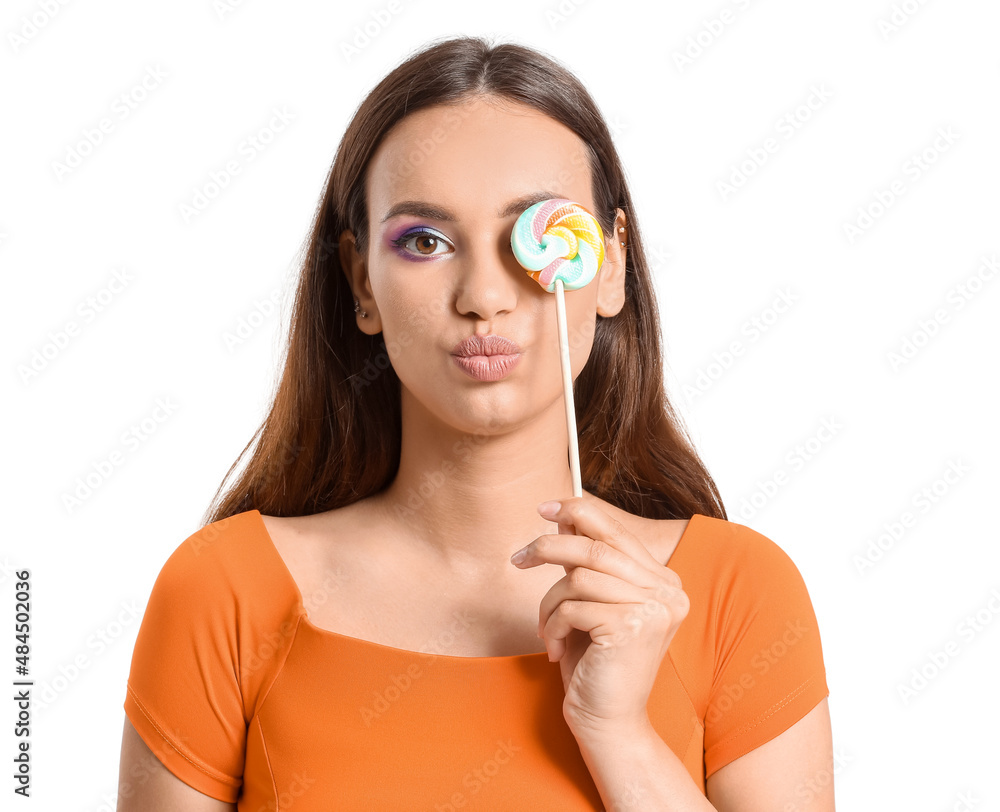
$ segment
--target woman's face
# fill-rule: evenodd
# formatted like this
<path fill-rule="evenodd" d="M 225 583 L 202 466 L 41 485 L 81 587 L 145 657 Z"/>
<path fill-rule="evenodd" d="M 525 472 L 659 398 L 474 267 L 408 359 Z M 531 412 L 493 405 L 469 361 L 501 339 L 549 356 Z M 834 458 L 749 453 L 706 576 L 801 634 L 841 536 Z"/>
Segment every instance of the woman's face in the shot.
<path fill-rule="evenodd" d="M 366 179 L 370 239 L 366 255 L 358 255 L 350 231 L 341 235 L 341 258 L 352 287 L 368 316 L 356 322 L 369 335 L 382 331 L 390 361 L 405 390 L 420 406 L 460 431 L 473 432 L 485 426 L 514 429 L 561 400 L 562 389 L 555 296 L 529 277 L 512 252 L 509 235 L 519 214 L 532 203 L 551 197 L 569 198 L 595 213 L 586 145 L 569 128 L 527 106 L 481 99 L 454 106 L 434 106 L 407 116 L 393 128 L 374 154 Z M 626 222 L 620 210 L 614 233 L 605 234 L 605 261 L 595 279 L 583 288 L 565 294 L 572 374 L 575 380 L 590 356 L 596 315 L 612 316 L 620 310 L 624 295 L 624 256 L 616 229 Z M 500 334 L 520 346 L 517 364 L 499 380 L 475 380 L 454 361 L 455 344 L 473 334 Z"/>

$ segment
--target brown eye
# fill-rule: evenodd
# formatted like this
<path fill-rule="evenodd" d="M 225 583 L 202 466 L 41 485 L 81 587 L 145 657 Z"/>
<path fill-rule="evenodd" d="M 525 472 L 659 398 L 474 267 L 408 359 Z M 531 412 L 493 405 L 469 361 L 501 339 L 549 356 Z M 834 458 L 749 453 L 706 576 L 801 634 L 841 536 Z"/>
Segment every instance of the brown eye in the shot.
<path fill-rule="evenodd" d="M 443 238 L 431 232 L 421 230 L 410 232 L 391 242 L 402 252 L 404 256 L 416 254 L 427 257 L 434 256 L 447 253 L 448 242 Z M 444 247 L 444 251 L 435 251 L 440 247 Z M 414 247 L 409 246 L 414 243 Z"/>
<path fill-rule="evenodd" d="M 418 252 L 425 254 L 432 254 L 435 248 L 438 243 L 438 239 L 432 235 L 426 234 L 417 236 L 415 240 Z M 428 250 L 424 250 L 425 246 Z"/>

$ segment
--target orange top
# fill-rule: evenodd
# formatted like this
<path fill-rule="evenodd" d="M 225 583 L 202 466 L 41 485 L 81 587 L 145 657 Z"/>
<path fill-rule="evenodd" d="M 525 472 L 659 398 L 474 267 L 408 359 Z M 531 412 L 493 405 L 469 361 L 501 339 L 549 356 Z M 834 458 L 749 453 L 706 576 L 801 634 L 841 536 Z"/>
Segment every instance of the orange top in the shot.
<path fill-rule="evenodd" d="M 307 619 L 300 591 L 271 540 L 257 509 L 203 526 L 174 549 L 156 578 L 135 644 L 123 707 L 136 730 L 168 769 L 186 783 L 213 798 L 237 803 L 237 809 L 352 810 L 425 808 L 437 812 L 522 809 L 601 810 L 602 801 L 562 714 L 563 691 L 559 663 L 550 663 L 545 652 L 495 657 L 465 657 L 419 653 L 366 641 L 316 627 Z M 646 708 L 654 728 L 683 763 L 702 793 L 709 774 L 788 729 L 828 694 L 819 630 L 807 589 L 794 563 L 776 543 L 742 524 L 694 514 L 667 565 L 678 573 L 691 605 L 664 658 Z"/>

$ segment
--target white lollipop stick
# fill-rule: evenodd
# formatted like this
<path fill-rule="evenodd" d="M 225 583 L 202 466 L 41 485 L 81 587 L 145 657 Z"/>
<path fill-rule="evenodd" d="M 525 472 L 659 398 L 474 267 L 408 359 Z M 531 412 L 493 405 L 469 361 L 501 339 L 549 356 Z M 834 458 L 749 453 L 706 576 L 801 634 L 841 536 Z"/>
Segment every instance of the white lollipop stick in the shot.
<path fill-rule="evenodd" d="M 541 275 L 558 259 L 565 259 L 572 251 L 569 290 L 576 290 L 588 284 L 599 270 L 604 258 L 602 229 L 596 219 L 585 207 L 568 199 L 553 198 L 533 204 L 520 214 L 512 229 L 510 242 L 513 253 L 523 268 L 548 292 L 550 283 L 556 299 L 562 377 L 574 497 L 583 497 L 571 367 L 564 296 L 567 283 L 562 278 L 563 267 L 555 266 L 553 282 L 541 282 Z M 545 274 L 546 279 L 551 279 L 551 275 Z"/>
<path fill-rule="evenodd" d="M 569 458 L 573 483 L 573 496 L 582 498 L 582 489 L 575 410 L 571 364 L 568 341 L 564 295 L 564 287 L 562 279 L 557 277 L 555 281 L 555 288 L 560 351 L 560 356 L 569 444 Z"/>

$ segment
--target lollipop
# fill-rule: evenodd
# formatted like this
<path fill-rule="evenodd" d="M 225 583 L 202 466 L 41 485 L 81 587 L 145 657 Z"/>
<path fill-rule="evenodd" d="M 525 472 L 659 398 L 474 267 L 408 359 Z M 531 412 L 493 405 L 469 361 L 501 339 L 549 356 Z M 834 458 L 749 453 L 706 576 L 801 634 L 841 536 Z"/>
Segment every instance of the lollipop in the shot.
<path fill-rule="evenodd" d="M 545 290 L 552 293 L 556 288 L 556 280 L 561 280 L 566 290 L 581 289 L 595 277 L 604 260 L 604 239 L 600 225 L 590 212 L 578 204 L 566 199 L 550 199 L 535 204 L 521 213 L 512 230 L 511 246 L 518 261 Z"/>
<path fill-rule="evenodd" d="M 555 198 L 536 203 L 520 214 L 511 232 L 511 246 L 518 261 L 546 291 L 556 293 L 557 320 L 559 331 L 560 354 L 574 496 L 582 496 L 582 489 L 565 310 L 564 289 L 575 290 L 583 287 L 595 277 L 604 261 L 604 236 L 598 221 L 587 209 L 570 200 Z"/>

